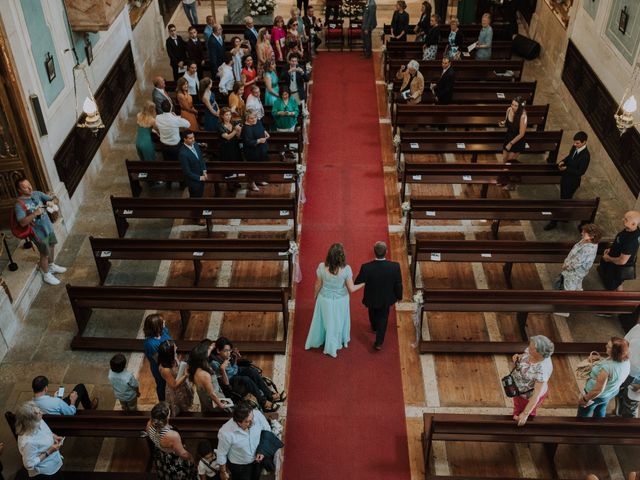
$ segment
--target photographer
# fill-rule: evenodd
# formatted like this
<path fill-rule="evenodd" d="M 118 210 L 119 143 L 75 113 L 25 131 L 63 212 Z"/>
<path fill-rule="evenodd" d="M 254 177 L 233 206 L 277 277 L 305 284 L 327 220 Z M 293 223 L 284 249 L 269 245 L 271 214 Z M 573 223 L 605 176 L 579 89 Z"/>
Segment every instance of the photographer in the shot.
<path fill-rule="evenodd" d="M 52 208 L 54 198 L 42 192 L 33 190 L 31 183 L 24 176 L 15 181 L 15 190 L 19 193 L 14 209 L 15 219 L 21 228 L 32 228 L 28 238 L 35 244 L 40 256 L 39 263 L 44 283 L 57 286 L 60 282 L 53 274 L 67 272 L 65 268 L 54 263 L 54 246 L 58 243 L 54 232 L 53 225 L 46 211 L 47 207 Z"/>

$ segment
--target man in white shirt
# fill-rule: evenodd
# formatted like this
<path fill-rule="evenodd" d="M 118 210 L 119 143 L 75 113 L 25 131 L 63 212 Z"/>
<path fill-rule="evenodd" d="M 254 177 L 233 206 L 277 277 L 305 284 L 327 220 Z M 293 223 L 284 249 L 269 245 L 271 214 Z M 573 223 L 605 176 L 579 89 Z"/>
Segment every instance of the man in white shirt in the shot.
<path fill-rule="evenodd" d="M 621 386 L 616 398 L 616 415 L 628 418 L 635 418 L 638 413 L 638 408 L 639 402 L 631 399 L 628 395 L 628 389 L 630 384 L 640 382 L 633 380 L 640 377 L 640 324 L 636 324 L 624 337 L 629 343 L 629 353 L 630 371 L 629 375 Z"/>
<path fill-rule="evenodd" d="M 159 130 L 160 140 L 163 145 L 163 152 L 164 160 L 169 161 L 178 161 L 178 155 L 180 148 L 180 128 L 189 128 L 190 124 L 188 120 L 174 114 L 171 110 L 171 106 L 168 101 L 164 101 L 161 106 L 163 113 L 156 116 L 156 128 Z"/>
<path fill-rule="evenodd" d="M 220 77 L 219 86 L 219 90 L 222 95 L 226 97 L 233 91 L 233 87 L 235 80 L 233 69 L 233 65 L 234 61 L 233 57 L 230 52 L 225 52 L 224 63 L 220 67 L 218 71 L 218 76 Z"/>
<path fill-rule="evenodd" d="M 230 474 L 233 480 L 259 480 L 262 468 L 261 463 L 264 458 L 263 454 L 257 454 L 257 449 L 260 442 L 261 432 L 264 430 L 271 431 L 268 421 L 259 410 L 253 410 L 248 403 L 240 400 L 233 411 L 233 418 L 226 422 L 220 429 L 218 433 L 217 461 L 220 465 L 220 475 L 222 480 L 229 480 Z"/>
<path fill-rule="evenodd" d="M 246 101 L 246 111 L 252 110 L 256 115 L 258 120 L 261 121 L 265 114 L 263 105 L 260 99 L 260 88 L 254 84 L 251 89 L 251 92 Z"/>
<path fill-rule="evenodd" d="M 188 83 L 188 92 L 192 97 L 194 105 L 201 102 L 198 97 L 199 81 L 197 70 L 198 66 L 196 62 L 191 60 L 187 62 L 187 70 L 184 75 L 184 77 Z"/>

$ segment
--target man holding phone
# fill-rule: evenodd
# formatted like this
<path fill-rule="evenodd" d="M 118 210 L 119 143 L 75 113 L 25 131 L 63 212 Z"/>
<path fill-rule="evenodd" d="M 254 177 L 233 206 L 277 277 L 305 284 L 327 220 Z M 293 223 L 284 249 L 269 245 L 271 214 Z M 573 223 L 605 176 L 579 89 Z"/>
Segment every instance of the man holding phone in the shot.
<path fill-rule="evenodd" d="M 37 376 L 32 381 L 32 389 L 34 393 L 34 401 L 44 414 L 57 415 L 75 415 L 77 411 L 77 404 L 80 403 L 85 410 L 93 409 L 97 409 L 99 402 L 97 398 L 90 399 L 86 388 L 84 384 L 80 384 L 76 385 L 68 396 L 63 398 L 49 395 L 48 386 L 50 381 L 44 376 Z M 59 393 L 64 394 L 64 390 L 62 387 Z"/>

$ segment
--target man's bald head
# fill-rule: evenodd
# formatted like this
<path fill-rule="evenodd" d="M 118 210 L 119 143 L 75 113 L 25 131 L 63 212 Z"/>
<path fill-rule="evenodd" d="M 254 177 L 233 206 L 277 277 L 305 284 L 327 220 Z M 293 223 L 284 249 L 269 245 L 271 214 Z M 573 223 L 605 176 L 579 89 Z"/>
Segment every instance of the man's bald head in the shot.
<path fill-rule="evenodd" d="M 158 76 L 154 78 L 153 83 L 155 87 L 163 89 L 165 85 L 164 82 L 165 82 L 163 77 L 159 76 Z"/>
<path fill-rule="evenodd" d="M 632 210 L 626 212 L 624 216 L 624 225 L 627 230 L 633 231 L 637 229 L 640 224 L 640 212 Z"/>

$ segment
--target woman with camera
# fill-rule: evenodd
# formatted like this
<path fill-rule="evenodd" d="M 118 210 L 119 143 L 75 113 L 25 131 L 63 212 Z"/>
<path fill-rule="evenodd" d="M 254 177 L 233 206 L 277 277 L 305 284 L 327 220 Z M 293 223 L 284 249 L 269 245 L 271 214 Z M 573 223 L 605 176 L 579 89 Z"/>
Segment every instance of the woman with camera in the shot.
<path fill-rule="evenodd" d="M 522 354 L 515 354 L 512 358 L 515 365 L 509 376 L 513 380 L 512 391 L 513 395 L 506 393 L 513 398 L 513 418 L 519 426 L 524 426 L 528 418 L 536 415 L 537 408 L 548 394 L 548 382 L 553 370 L 551 356 L 554 351 L 554 345 L 546 336 L 537 335 L 530 337 L 529 345 Z"/>

